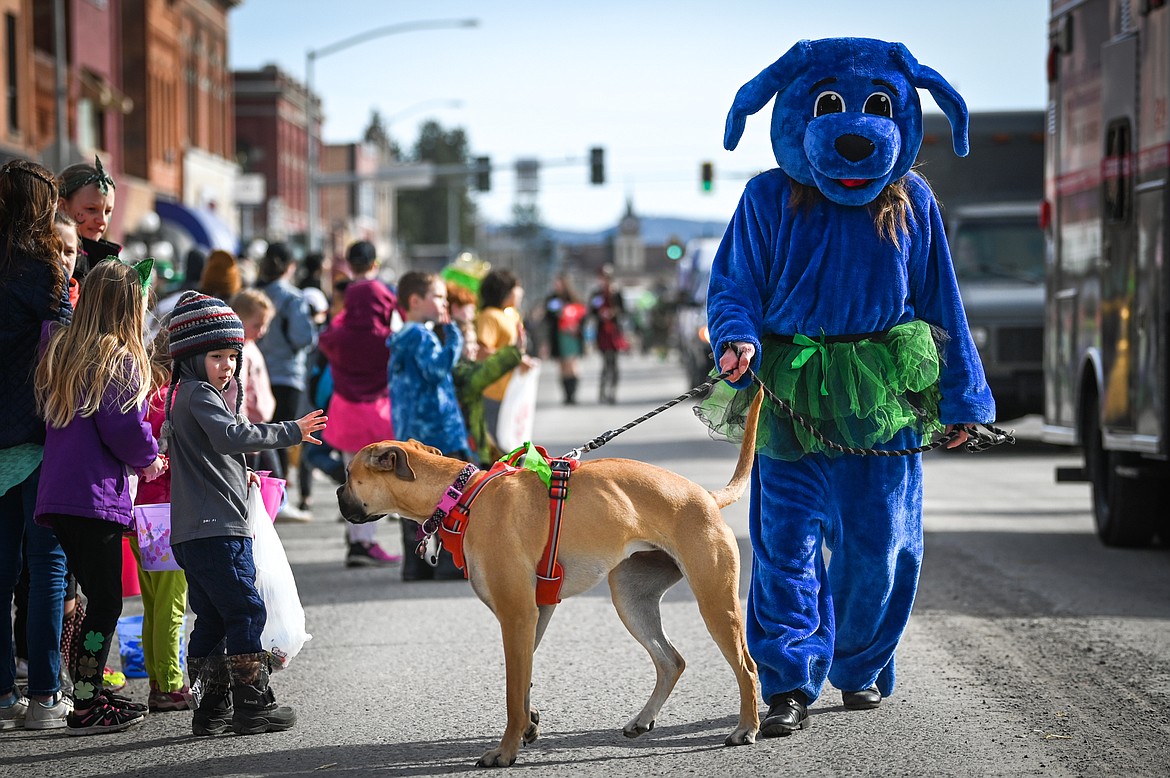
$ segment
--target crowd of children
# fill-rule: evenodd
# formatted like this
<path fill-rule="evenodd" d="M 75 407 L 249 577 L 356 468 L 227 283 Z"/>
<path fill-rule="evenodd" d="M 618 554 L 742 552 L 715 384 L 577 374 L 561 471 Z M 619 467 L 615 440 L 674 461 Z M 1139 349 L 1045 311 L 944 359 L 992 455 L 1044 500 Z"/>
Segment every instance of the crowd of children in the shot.
<path fill-rule="evenodd" d="M 59 177 L 24 159 L 0 167 L 0 346 L 10 358 L 0 383 L 0 401 L 16 415 L 0 432 L 0 608 L 16 609 L 16 620 L 0 617 L 0 730 L 61 728 L 78 735 L 119 731 L 144 721 L 144 713 L 192 709 L 195 734 L 268 731 L 292 727 L 296 714 L 277 703 L 268 683 L 269 661 L 259 642 L 266 612 L 257 593 L 246 504 L 249 486 L 263 470 L 297 482 L 301 500 L 289 494 L 276 520 L 307 521 L 313 467 L 340 483 L 349 460 L 365 445 L 388 438 L 415 438 L 451 456 L 487 466 L 503 454 L 492 435 L 510 373 L 532 367 L 519 309 L 524 291 L 515 275 L 503 269 L 486 274 L 477 291 L 429 273 L 406 272 L 395 289 L 382 279 L 374 245 L 360 240 L 348 248 L 330 307 L 320 288 L 319 263 L 296 284 L 298 265 L 287 245 L 272 243 L 253 273 L 227 251 L 192 255 L 184 288 L 156 301 L 151 260 L 131 265 L 120 260 L 121 246 L 105 238 L 117 195 L 115 182 L 98 161 L 70 166 Z M 138 570 L 143 612 L 141 642 L 150 691 L 145 706 L 116 693 L 125 680 L 107 665 L 123 606 L 123 537 L 136 529 L 135 506 L 170 505 L 170 545 L 180 570 Z M 445 552 L 435 568 L 416 557 L 417 525 L 403 521 L 401 550 L 390 554 L 375 539 L 376 524 L 346 525 L 347 567 L 402 564 L 402 580 L 463 578 Z M 184 672 L 182 643 L 188 608 L 194 613 Z"/>
<path fill-rule="evenodd" d="M 395 289 L 380 279 L 375 249 L 365 241 L 348 247 L 348 276 L 335 285 L 334 309 L 327 322 L 320 290 L 295 285 L 297 265 L 286 245 L 272 244 L 258 266 L 258 288 L 249 288 L 234 256 L 212 251 L 182 292 L 156 305 L 152 259 L 129 265 L 106 237 L 117 185 L 99 163 L 71 166 L 58 177 L 36 164 L 18 159 L 0 168 L 0 345 L 11 360 L 0 381 L 0 399 L 17 417 L 0 432 L 0 609 L 16 607 L 18 619 L 0 618 L 0 730 L 61 728 L 73 736 L 117 732 L 141 723 L 148 712 L 192 710 L 192 731 L 198 735 L 276 731 L 295 725 L 295 712 L 278 704 L 269 685 L 270 659 L 259 641 L 267 616 L 256 586 L 247 503 L 258 470 L 293 477 L 301 444 L 314 444 L 312 462 L 334 479 L 344 479 L 344 465 L 366 444 L 393 437 L 416 438 L 456 457 L 486 465 L 502 454 L 489 432 L 508 373 L 531 364 L 517 307 L 523 291 L 513 274 L 499 270 L 482 279 L 484 310 L 476 293 L 429 273 L 405 273 Z M 150 692 L 145 705 L 123 696 L 108 663 L 123 606 L 123 537 L 136 529 L 136 506 L 170 505 L 170 546 L 179 570 L 138 569 L 143 611 L 141 642 Z M 374 525 L 347 527 L 347 566 L 402 563 L 403 580 L 463 577 L 447 555 L 435 569 L 415 557 L 415 527 L 404 522 L 402 554 L 386 553 L 373 537 Z M 301 507 L 285 503 L 282 520 L 307 520 L 310 469 L 300 469 Z M 185 652 L 182 644 L 188 607 L 195 615 Z M 308 409 L 319 397 L 333 419 Z"/>

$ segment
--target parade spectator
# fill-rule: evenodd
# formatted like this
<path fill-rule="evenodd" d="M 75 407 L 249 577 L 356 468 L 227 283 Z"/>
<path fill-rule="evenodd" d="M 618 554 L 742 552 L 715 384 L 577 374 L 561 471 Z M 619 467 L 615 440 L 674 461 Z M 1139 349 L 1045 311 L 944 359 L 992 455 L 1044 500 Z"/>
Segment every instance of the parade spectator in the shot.
<path fill-rule="evenodd" d="M 448 290 L 452 321 L 458 326 L 464 342 L 462 354 L 453 369 L 453 380 L 459 404 L 468 432 L 468 438 L 474 460 L 484 467 L 488 467 L 503 455 L 488 430 L 484 412 L 483 392 L 486 387 L 498 380 L 520 364 L 524 348 L 524 332 L 516 345 L 502 347 L 483 361 L 479 361 L 479 347 L 474 323 L 477 304 L 476 295 L 464 287 L 449 283 Z"/>
<path fill-rule="evenodd" d="M 104 238 L 110 223 L 116 200 L 115 183 L 111 176 L 105 171 L 99 158 L 95 157 L 94 164 L 78 163 L 65 168 L 58 178 L 59 198 L 57 208 L 76 221 L 82 249 L 73 275 L 80 280 L 99 262 L 111 257 L 119 257 L 122 246 Z"/>
<path fill-rule="evenodd" d="M 243 287 L 236 258 L 229 252 L 218 249 L 210 253 L 202 270 L 198 287 L 198 291 L 217 298 L 223 301 L 228 301 Z"/>
<path fill-rule="evenodd" d="M 53 529 L 65 550 L 70 569 L 87 598 L 88 608 L 81 630 L 82 642 L 72 673 L 75 709 L 67 718 L 67 731 L 75 736 L 119 731 L 140 722 L 146 708 L 102 690 L 102 675 L 122 608 L 122 535 L 133 524 L 130 470 L 148 481 L 158 477 L 166 466 L 144 417 L 150 388 L 148 359 L 142 336 L 152 260 L 133 268 L 117 261 L 100 263 L 87 274 L 71 326 L 58 328 L 48 339 L 35 379 L 38 404 L 47 425 L 43 470 L 37 493 L 36 521 Z"/>
<path fill-rule="evenodd" d="M 0 401 L 9 415 L 0 429 L 0 730 L 62 728 L 73 703 L 61 693 L 59 677 L 63 595 L 66 578 L 66 556 L 53 531 L 34 523 L 34 507 L 41 473 L 45 427 L 43 418 L 37 411 L 33 379 L 42 327 L 51 321 L 68 325 L 72 311 L 68 301 L 67 276 L 62 267 L 60 243 L 53 229 L 54 206 L 58 198 L 57 183 L 47 169 L 26 160 L 14 160 L 0 167 L 0 352 L 5 356 L 0 372 Z M 12 613 L 13 592 L 22 570 L 22 537 L 29 571 L 28 614 L 26 625 L 28 698 L 16 689 Z"/>
<path fill-rule="evenodd" d="M 386 376 L 390 355 L 388 344 L 397 297 L 377 276 L 378 264 L 374 245 L 360 240 L 347 249 L 347 261 L 355 276 L 344 290 L 344 307 L 320 337 L 319 347 L 330 366 L 333 389 L 328 408 L 331 422 L 323 437 L 326 443 L 339 451 L 347 465 L 358 451 L 367 445 L 394 437 L 391 421 L 391 400 Z M 346 567 L 389 565 L 401 561 L 402 556 L 388 553 L 375 541 L 376 521 L 363 524 L 346 524 L 347 542 Z"/>
<path fill-rule="evenodd" d="M 140 563 L 138 574 L 143 612 L 141 642 L 145 668 L 149 684 L 148 708 L 150 712 L 187 710 L 190 705 L 190 691 L 184 680 L 180 659 L 182 632 L 187 604 L 187 584 L 185 574 L 180 570 L 145 571 Z M 170 376 L 169 332 L 164 328 L 152 341 L 149 352 L 151 393 L 147 401 L 146 420 L 156 441 L 161 437 L 161 429 L 165 419 L 165 402 Z M 168 469 L 153 481 L 140 483 L 133 502 L 137 505 L 171 503 L 170 474 Z M 132 543 L 136 556 L 141 564 L 141 554 L 136 543 Z"/>
<path fill-rule="evenodd" d="M 328 408 L 331 401 L 333 390 L 332 370 L 318 343 L 318 347 L 311 352 L 310 356 L 307 383 L 307 394 L 313 407 Z M 339 486 L 346 481 L 346 466 L 340 454 L 323 439 L 320 445 L 308 447 L 302 461 L 309 471 L 304 478 L 311 479 L 311 470 L 320 470 Z M 328 317 L 323 326 L 327 329 L 332 321 L 344 308 L 344 296 L 351 279 L 339 277 L 333 280 L 333 298 L 330 302 L 327 313 Z M 307 509 L 307 504 L 300 507 Z"/>
<path fill-rule="evenodd" d="M 264 357 L 256 343 L 267 331 L 275 314 L 271 302 L 266 295 L 256 289 L 246 289 L 232 296 L 229 303 L 243 324 L 245 336 L 238 373 L 244 394 L 243 407 L 246 418 L 255 424 L 272 422 L 276 405 Z M 252 470 L 280 471 L 279 464 L 274 451 L 270 450 L 248 453 L 246 460 Z M 229 401 L 234 402 L 234 398 L 229 397 Z"/>
<path fill-rule="evenodd" d="M 476 332 L 479 343 L 479 359 L 484 360 L 501 348 L 518 343 L 523 328 L 520 310 L 524 291 L 516 276 L 509 270 L 492 270 L 482 279 L 479 291 L 481 306 L 476 322 Z M 500 404 L 504 396 L 511 372 L 484 389 L 484 414 L 487 428 L 494 433 L 498 424 Z M 525 355 L 517 369 L 526 370 L 537 363 L 534 359 Z"/>
<path fill-rule="evenodd" d="M 574 292 L 567 277 L 560 275 L 554 279 L 553 292 L 544 300 L 543 315 L 548 355 L 558 361 L 565 405 L 575 405 L 577 388 L 579 383 L 579 359 L 584 350 L 583 326 L 586 313 L 586 308 Z"/>
<path fill-rule="evenodd" d="M 191 722 L 194 735 L 220 734 L 230 727 L 240 735 L 289 729 L 297 719 L 291 707 L 279 706 L 269 685 L 270 659 L 260 641 L 267 614 L 256 588 L 252 548 L 252 531 L 247 513 L 247 490 L 251 479 L 242 455 L 247 452 L 318 441 L 311 434 L 324 428 L 326 419 L 318 409 L 294 421 L 255 425 L 241 418 L 237 368 L 245 337 L 243 324 L 224 302 L 192 291 L 180 298 L 168 324 L 173 373 L 166 408 L 168 427 L 163 442 L 171 457 L 172 549 L 188 580 L 190 604 L 196 618 L 188 645 L 188 664 L 191 677 L 207 681 Z M 238 395 L 234 410 L 227 405 L 222 390 L 235 381 Z"/>
<path fill-rule="evenodd" d="M 452 371 L 462 352 L 463 342 L 458 326 L 449 320 L 446 285 L 436 274 L 408 272 L 399 280 L 398 293 L 406 311 L 406 324 L 389 340 L 390 356 L 388 374 L 393 427 L 397 439 L 414 439 L 439 449 L 444 455 L 466 460 L 471 460 L 466 429 L 455 393 Z M 418 539 L 418 523 L 403 518 L 402 523 L 404 551 L 403 580 L 410 581 L 433 577 L 455 579 L 464 577 L 445 551 L 441 557 L 439 567 L 433 569 L 414 554 Z M 443 340 L 435 333 L 436 328 L 442 328 Z"/>
<path fill-rule="evenodd" d="M 79 236 L 76 222 L 64 212 L 57 211 L 54 218 L 54 229 L 61 242 L 62 247 L 60 256 L 66 274 L 69 280 L 69 288 L 68 292 L 70 307 L 75 309 L 80 287 L 80 283 L 73 275 L 79 255 Z"/>
<path fill-rule="evenodd" d="M 617 404 L 616 393 L 619 381 L 618 356 L 630 347 L 624 334 L 621 320 L 625 311 L 622 295 L 613 282 L 613 268 L 606 264 L 599 272 L 599 286 L 590 296 L 590 313 L 596 320 L 596 344 L 603 360 L 600 383 L 599 400 L 601 404 Z"/>
<path fill-rule="evenodd" d="M 307 372 L 307 354 L 317 342 L 317 332 L 302 292 L 290 282 L 298 270 L 291 251 L 283 242 L 269 244 L 259 266 L 260 289 L 270 298 L 276 313 L 267 333 L 257 343 L 264 355 L 276 404 L 273 422 L 280 422 L 297 419 L 304 407 Z M 289 502 L 277 517 L 279 521 L 310 521 L 312 515 Z M 291 480 L 290 450 L 282 448 L 278 452 L 282 476 Z"/>

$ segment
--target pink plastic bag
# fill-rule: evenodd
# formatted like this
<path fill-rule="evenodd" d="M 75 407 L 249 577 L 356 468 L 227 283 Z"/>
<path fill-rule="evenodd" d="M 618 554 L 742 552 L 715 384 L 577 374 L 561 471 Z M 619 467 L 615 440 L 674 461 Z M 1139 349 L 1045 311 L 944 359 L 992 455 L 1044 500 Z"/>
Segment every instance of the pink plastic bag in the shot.
<path fill-rule="evenodd" d="M 274 521 L 285 500 L 286 488 L 286 480 L 272 477 L 269 471 L 255 471 L 260 481 L 260 491 L 265 509 L 269 516 Z"/>

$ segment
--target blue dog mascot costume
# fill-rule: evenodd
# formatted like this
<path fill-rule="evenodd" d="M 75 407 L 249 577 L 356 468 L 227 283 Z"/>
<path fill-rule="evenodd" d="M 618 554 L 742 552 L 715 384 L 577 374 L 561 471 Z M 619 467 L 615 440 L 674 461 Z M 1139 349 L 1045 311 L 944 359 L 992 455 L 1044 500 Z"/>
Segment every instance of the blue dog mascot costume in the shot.
<path fill-rule="evenodd" d="M 770 136 L 778 166 L 750 180 L 714 259 L 708 295 L 709 331 L 722 370 L 736 365 L 745 346 L 759 378 L 838 444 L 895 449 L 915 447 L 947 425 L 994 421 L 995 408 L 964 314 L 937 201 L 924 179 L 910 170 L 922 140 L 920 88 L 927 88 L 950 120 L 956 154 L 967 153 L 967 109 L 961 97 L 937 72 L 918 63 L 903 44 L 867 39 L 841 38 L 800 42 L 738 91 L 727 119 L 724 147 L 735 149 L 747 118 L 776 96 Z M 874 707 L 895 688 L 895 651 L 908 621 L 918 582 L 923 545 L 921 456 L 838 456 L 765 402 L 751 491 L 750 533 L 754 554 L 747 618 L 748 644 L 759 667 L 763 696 L 772 706 L 761 730 L 765 736 L 787 734 L 807 725 L 806 705 L 819 696 L 826 678 L 844 692 L 847 708 Z M 698 412 L 713 429 L 735 438 L 756 388 L 746 373 L 720 386 Z M 827 568 L 821 543 L 832 551 Z"/>

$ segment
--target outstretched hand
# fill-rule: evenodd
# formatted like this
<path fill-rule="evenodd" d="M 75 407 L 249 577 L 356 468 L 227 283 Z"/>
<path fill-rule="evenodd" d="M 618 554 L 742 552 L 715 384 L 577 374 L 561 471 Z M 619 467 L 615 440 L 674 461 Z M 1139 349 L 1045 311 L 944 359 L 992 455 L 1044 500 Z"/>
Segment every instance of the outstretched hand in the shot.
<path fill-rule="evenodd" d="M 325 414 L 323 410 L 317 409 L 295 421 L 301 431 L 302 437 L 302 442 L 320 445 L 322 441 L 313 437 L 313 433 L 325 429 L 328 417 Z"/>
<path fill-rule="evenodd" d="M 731 342 L 727 347 L 719 360 L 719 369 L 720 373 L 731 371 L 727 379 L 732 382 L 737 381 L 746 373 L 755 354 L 755 346 L 747 342 Z"/>

